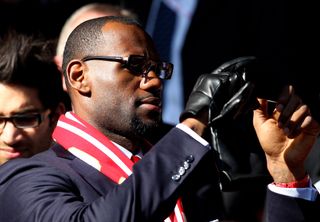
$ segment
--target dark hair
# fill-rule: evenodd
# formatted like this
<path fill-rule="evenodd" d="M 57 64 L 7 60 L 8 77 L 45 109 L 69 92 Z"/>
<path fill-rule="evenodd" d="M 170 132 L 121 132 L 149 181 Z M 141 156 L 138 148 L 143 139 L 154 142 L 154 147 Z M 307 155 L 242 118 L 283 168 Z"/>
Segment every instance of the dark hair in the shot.
<path fill-rule="evenodd" d="M 35 89 L 38 91 L 39 100 L 40 100 L 44 108 L 48 108 L 52 110 L 57 109 L 58 104 L 64 100 L 65 96 L 62 86 L 61 74 L 53 60 L 54 52 L 54 42 L 34 36 L 15 32 L 11 30 L 4 38 L 0 39 L 0 83 L 6 84 L 19 85 Z"/>
<path fill-rule="evenodd" d="M 103 38 L 102 32 L 101 30 L 104 25 L 109 22 L 118 22 L 123 24 L 134 25 L 142 29 L 143 31 L 143 28 L 139 22 L 135 19 L 130 17 L 124 16 L 106 16 L 88 20 L 76 27 L 68 37 L 64 51 L 62 68 L 65 75 L 66 65 L 73 59 L 80 59 L 86 56 L 90 55 L 94 52 L 96 53 L 102 45 L 105 45 L 106 43 Z"/>

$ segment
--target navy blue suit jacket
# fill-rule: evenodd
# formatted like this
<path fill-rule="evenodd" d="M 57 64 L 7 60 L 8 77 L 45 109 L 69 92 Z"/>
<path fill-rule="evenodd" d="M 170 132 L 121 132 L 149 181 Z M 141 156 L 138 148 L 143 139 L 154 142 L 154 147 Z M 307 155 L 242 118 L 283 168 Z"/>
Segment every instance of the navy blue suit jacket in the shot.
<path fill-rule="evenodd" d="M 319 194 L 316 201 L 309 201 L 299 198 L 295 198 L 277 194 L 269 190 L 267 191 L 266 206 L 265 212 L 266 212 L 265 218 L 266 216 L 265 222 L 312 222 L 319 221 L 319 215 L 320 205 Z"/>
<path fill-rule="evenodd" d="M 10 161 L 0 167 L 0 221 L 9 222 L 13 221 L 17 222 L 78 221 L 93 221 L 98 222 L 102 221 L 123 222 L 163 221 L 172 211 L 178 197 L 182 197 L 185 212 L 188 222 L 196 222 L 207 221 L 217 218 L 222 218 L 222 209 L 221 198 L 218 186 L 218 181 L 213 158 L 213 154 L 208 148 L 203 146 L 181 130 L 174 128 L 148 152 L 142 160 L 134 166 L 132 175 L 119 186 L 98 171 L 77 158 L 57 144 L 50 149 L 29 159 L 18 159 Z M 284 196 L 268 191 L 266 203 L 266 222 L 278 222 L 314 221 L 320 208 L 319 198 L 314 202 Z M 192 155 L 190 166 L 177 182 L 170 178 L 175 175 L 186 159 L 190 159 Z"/>
<path fill-rule="evenodd" d="M 162 221 L 172 212 L 178 197 L 182 197 L 184 209 L 188 221 L 207 221 L 221 217 L 222 207 L 217 175 L 212 151 L 198 142 L 178 128 L 174 128 L 162 139 L 134 166 L 132 175 L 119 186 L 95 169 L 71 154 L 58 144 L 46 151 L 28 159 L 18 159 L 10 161 L 0 167 L 0 221 L 30 222 L 63 221 L 127 222 Z M 191 166 L 185 172 L 179 174 L 178 170 L 187 159 Z M 180 175 L 179 180 L 173 180 L 172 175 Z"/>

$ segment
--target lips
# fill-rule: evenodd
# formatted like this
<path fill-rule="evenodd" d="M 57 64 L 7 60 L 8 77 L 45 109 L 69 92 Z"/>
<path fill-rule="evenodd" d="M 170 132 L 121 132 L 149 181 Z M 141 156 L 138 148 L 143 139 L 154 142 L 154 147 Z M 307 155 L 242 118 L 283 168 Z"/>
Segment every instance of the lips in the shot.
<path fill-rule="evenodd" d="M 0 147 L 0 151 L 11 152 L 15 152 L 15 149 L 10 147 Z"/>
<path fill-rule="evenodd" d="M 0 151 L 3 151 L 11 153 L 22 153 L 27 151 L 28 149 L 29 148 L 23 147 L 13 147 L 15 148 L 11 147 L 0 147 Z"/>
<path fill-rule="evenodd" d="M 0 147 L 0 151 L 2 154 L 2 156 L 8 159 L 16 158 L 22 155 L 22 151 L 21 150 L 17 150 L 13 148 L 9 147 Z"/>
<path fill-rule="evenodd" d="M 160 98 L 156 97 L 148 97 L 146 98 L 141 100 L 140 103 L 143 104 L 151 104 L 156 106 L 161 107 L 161 102 Z"/>
<path fill-rule="evenodd" d="M 158 97 L 149 96 L 151 97 L 147 97 L 139 101 L 138 107 L 139 105 L 140 107 L 152 110 L 161 110 L 161 106 L 162 106 L 161 101 L 162 100 Z"/>

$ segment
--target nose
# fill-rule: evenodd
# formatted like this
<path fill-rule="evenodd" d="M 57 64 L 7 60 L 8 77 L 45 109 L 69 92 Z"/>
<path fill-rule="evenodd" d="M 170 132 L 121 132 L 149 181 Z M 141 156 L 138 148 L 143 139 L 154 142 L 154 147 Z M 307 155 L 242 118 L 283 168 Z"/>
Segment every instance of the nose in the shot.
<path fill-rule="evenodd" d="M 16 143 L 22 136 L 20 130 L 14 126 L 12 122 L 8 121 L 7 121 L 3 129 L 0 130 L 0 138 L 4 143 L 8 145 L 12 145 Z"/>
<path fill-rule="evenodd" d="M 162 87 L 162 81 L 156 74 L 154 70 L 151 70 L 141 78 L 140 84 L 140 88 L 145 90 L 152 89 L 161 89 Z"/>

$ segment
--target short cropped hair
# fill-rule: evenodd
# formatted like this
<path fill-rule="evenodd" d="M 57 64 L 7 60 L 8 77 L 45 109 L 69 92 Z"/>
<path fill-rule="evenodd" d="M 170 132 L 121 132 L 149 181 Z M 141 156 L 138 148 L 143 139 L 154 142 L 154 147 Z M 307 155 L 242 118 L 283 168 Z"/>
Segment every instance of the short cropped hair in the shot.
<path fill-rule="evenodd" d="M 29 35 L 16 32 L 12 30 L 0 40 L 0 83 L 4 84 L 25 86 L 26 87 L 36 89 L 40 100 L 44 108 L 54 110 L 58 107 L 59 103 L 63 101 L 63 92 L 61 74 L 53 60 L 54 52 L 54 45 L 53 41 L 46 40 L 38 36 Z"/>
<path fill-rule="evenodd" d="M 131 11 L 122 7 L 119 5 L 115 5 L 107 3 L 93 2 L 95 3 L 90 3 L 83 6 L 74 11 L 66 21 L 63 26 L 61 30 L 57 44 L 56 53 L 56 55 L 63 56 L 64 47 L 68 37 L 74 28 L 78 25 L 83 22 L 85 18 L 83 18 L 85 14 L 92 13 L 98 13 L 102 15 L 111 15 L 126 16 L 134 18 L 138 18 L 136 17 L 138 16 Z"/>
<path fill-rule="evenodd" d="M 66 43 L 63 59 L 62 70 L 66 76 L 66 69 L 69 62 L 73 59 L 81 59 L 86 56 L 93 55 L 93 53 L 97 53 L 100 47 L 106 44 L 102 34 L 102 28 L 106 23 L 113 22 L 118 22 L 123 24 L 134 25 L 144 30 L 142 26 L 136 19 L 128 17 L 122 16 L 104 16 L 106 17 L 101 17 L 85 21 L 74 29 L 72 33 L 70 34 L 68 39 Z"/>

